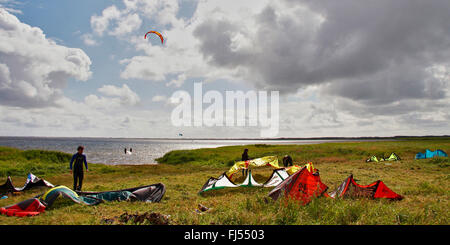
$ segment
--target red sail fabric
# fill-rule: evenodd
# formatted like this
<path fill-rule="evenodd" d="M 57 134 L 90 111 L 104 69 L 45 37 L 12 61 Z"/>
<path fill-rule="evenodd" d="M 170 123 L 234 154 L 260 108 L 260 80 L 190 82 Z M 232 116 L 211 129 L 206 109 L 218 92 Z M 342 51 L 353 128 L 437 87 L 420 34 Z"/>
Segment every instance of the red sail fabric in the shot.
<path fill-rule="evenodd" d="M 292 175 L 281 183 L 268 194 L 272 199 L 276 200 L 283 195 L 288 198 L 293 198 L 291 199 L 297 200 L 303 205 L 308 204 L 313 198 L 318 197 L 324 194 L 328 188 L 325 184 L 321 182 L 320 177 L 318 173 L 313 174 L 304 167 L 299 171 Z"/>
<path fill-rule="evenodd" d="M 10 206 L 0 208 L 0 213 L 4 215 L 11 216 L 23 217 L 26 216 L 34 216 L 44 212 L 46 207 L 37 198 L 33 198 L 18 203 Z"/>
<path fill-rule="evenodd" d="M 330 197 L 335 198 L 355 198 L 359 197 L 376 198 L 384 198 L 396 200 L 400 200 L 404 198 L 400 195 L 394 192 L 390 189 L 380 180 L 374 182 L 368 185 L 359 185 L 354 179 L 352 174 L 347 179 L 343 181 L 341 185 L 334 191 L 329 194 Z"/>
<path fill-rule="evenodd" d="M 403 196 L 400 195 L 396 193 L 390 189 L 381 181 L 379 181 L 378 187 L 373 197 L 376 198 L 385 198 L 399 200 L 403 199 Z"/>

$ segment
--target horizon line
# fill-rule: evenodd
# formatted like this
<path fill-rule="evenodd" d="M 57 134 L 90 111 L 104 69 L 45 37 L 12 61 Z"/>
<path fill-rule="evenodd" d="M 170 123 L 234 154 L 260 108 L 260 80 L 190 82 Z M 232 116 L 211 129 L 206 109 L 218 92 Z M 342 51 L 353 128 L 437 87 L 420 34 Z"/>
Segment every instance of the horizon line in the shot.
<path fill-rule="evenodd" d="M 183 136 L 170 138 L 168 137 L 119 137 L 85 136 L 74 137 L 64 136 L 0 136 L 0 138 L 80 138 L 103 139 L 129 139 L 152 140 L 268 140 L 266 141 L 275 140 L 343 140 L 350 139 L 354 140 L 361 139 L 387 139 L 410 138 L 441 138 L 450 137 L 450 135 L 397 135 L 393 136 L 349 136 L 335 137 L 331 136 L 317 137 L 287 137 L 265 138 L 223 138 L 209 137 L 195 138 L 181 137 Z"/>

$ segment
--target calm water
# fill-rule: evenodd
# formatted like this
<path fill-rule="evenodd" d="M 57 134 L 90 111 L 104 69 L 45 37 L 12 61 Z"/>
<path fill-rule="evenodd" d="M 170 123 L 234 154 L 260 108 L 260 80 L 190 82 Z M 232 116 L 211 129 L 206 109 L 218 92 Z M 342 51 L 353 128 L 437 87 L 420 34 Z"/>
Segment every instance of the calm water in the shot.
<path fill-rule="evenodd" d="M 0 137 L 0 146 L 8 146 L 25 150 L 32 149 L 54 150 L 69 153 L 75 153 L 78 145 L 85 145 L 85 153 L 89 162 L 109 164 L 113 165 L 118 164 L 156 164 L 155 159 L 160 157 L 172 150 L 186 149 L 213 148 L 222 146 L 233 145 L 264 144 L 309 144 L 329 142 L 336 142 L 340 140 L 278 140 L 274 141 L 268 140 L 184 140 L 180 139 L 168 140 L 142 139 L 136 139 L 94 138 L 63 138 L 29 137 Z M 124 148 L 131 148 L 133 149 L 133 154 L 129 155 L 124 153 Z"/>

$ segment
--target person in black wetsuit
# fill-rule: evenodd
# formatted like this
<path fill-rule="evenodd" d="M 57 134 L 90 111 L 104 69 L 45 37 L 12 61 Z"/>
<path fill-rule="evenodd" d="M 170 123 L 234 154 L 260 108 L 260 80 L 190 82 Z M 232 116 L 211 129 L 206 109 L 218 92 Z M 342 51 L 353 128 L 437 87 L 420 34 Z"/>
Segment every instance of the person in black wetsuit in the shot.
<path fill-rule="evenodd" d="M 70 162 L 70 168 L 71 172 L 73 172 L 74 181 L 74 185 L 73 190 L 76 190 L 81 191 L 83 179 L 84 177 L 83 164 L 85 165 L 86 171 L 88 171 L 88 167 L 86 159 L 86 157 L 83 153 L 84 147 L 80 145 L 77 149 L 77 153 L 74 154 Z M 77 185 L 77 181 L 78 183 L 80 185 Z"/>
<path fill-rule="evenodd" d="M 284 159 L 283 157 L 283 163 L 284 167 L 293 166 L 293 162 L 292 158 L 288 155 L 285 155 Z"/>
<path fill-rule="evenodd" d="M 249 160 L 248 151 L 248 149 L 244 149 L 244 151 L 242 155 L 242 161 L 246 161 Z M 242 174 L 243 176 L 247 176 L 248 172 L 248 169 L 242 169 Z"/>

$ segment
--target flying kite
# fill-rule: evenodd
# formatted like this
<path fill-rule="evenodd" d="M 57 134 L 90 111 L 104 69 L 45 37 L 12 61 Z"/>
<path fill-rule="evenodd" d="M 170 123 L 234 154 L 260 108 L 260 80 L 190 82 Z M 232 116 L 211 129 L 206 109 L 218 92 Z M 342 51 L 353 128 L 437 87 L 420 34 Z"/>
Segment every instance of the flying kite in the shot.
<path fill-rule="evenodd" d="M 155 31 L 150 31 L 146 33 L 144 37 L 146 39 L 148 34 L 151 33 L 158 35 L 160 37 L 162 45 L 164 42 L 164 38 L 163 37 L 159 32 Z"/>

